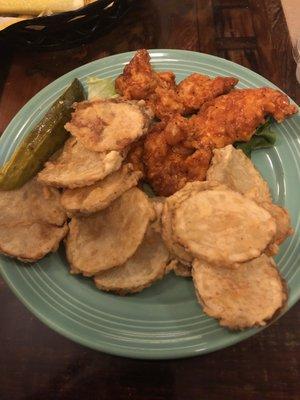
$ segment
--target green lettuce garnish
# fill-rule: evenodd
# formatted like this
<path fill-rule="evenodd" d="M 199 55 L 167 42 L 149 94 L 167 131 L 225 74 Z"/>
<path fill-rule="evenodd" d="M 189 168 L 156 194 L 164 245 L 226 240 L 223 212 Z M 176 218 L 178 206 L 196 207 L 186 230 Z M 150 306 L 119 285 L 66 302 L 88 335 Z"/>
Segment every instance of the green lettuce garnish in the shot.
<path fill-rule="evenodd" d="M 144 182 L 142 182 L 141 185 L 141 189 L 150 197 L 155 197 L 155 194 L 152 188 L 148 183 Z"/>
<path fill-rule="evenodd" d="M 251 152 L 257 149 L 273 147 L 276 141 L 276 133 L 271 129 L 272 119 L 268 118 L 265 123 L 258 127 L 255 133 L 252 137 L 248 142 L 235 142 L 234 145 L 235 148 L 240 149 L 247 155 L 247 157 L 251 158 Z"/>
<path fill-rule="evenodd" d="M 87 79 L 88 93 L 87 97 L 89 101 L 93 98 L 99 98 L 103 99 L 112 98 L 117 96 L 117 94 L 115 90 L 115 80 L 112 78 L 103 78 L 103 79 L 96 77 L 92 76 Z"/>

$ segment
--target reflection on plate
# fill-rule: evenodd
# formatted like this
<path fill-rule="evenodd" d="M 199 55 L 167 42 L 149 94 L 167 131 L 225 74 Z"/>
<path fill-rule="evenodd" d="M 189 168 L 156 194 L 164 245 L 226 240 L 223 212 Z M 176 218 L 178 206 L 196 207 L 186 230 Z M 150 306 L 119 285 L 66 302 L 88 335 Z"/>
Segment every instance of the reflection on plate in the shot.
<path fill-rule="evenodd" d="M 4 278 L 15 293 L 34 314 L 50 327 L 76 342 L 108 353 L 137 358 L 160 359 L 185 357 L 213 351 L 231 345 L 256 333 L 261 329 L 252 329 L 244 332 L 232 333 L 218 326 L 217 322 L 206 316 L 200 310 L 190 281 L 169 274 L 166 278 L 139 294 L 126 297 L 121 297 L 98 291 L 90 280 L 69 274 L 63 250 L 61 250 L 55 254 L 51 254 L 29 268 L 18 262 L 2 257 L 0 259 L 0 269 Z M 300 116 L 296 115 L 279 125 L 274 126 L 278 133 L 278 141 L 275 148 L 257 151 L 253 155 L 253 161 L 271 187 L 274 201 L 287 208 L 290 212 L 295 234 L 284 243 L 276 261 L 290 288 L 290 296 L 286 310 L 300 298 L 300 272 L 298 268 L 300 254 L 298 250 L 300 233 L 298 209 L 300 166 L 300 140 L 297 134 L 300 130 Z M 73 78 L 78 77 L 84 85 L 88 75 L 98 75 L 102 77 L 117 76 L 122 70 L 125 63 L 132 58 L 133 53 L 125 53 L 93 62 L 70 72 L 49 85 L 28 102 L 9 125 L 0 141 L 1 151 L 0 162 L 3 163 L 26 134 L 39 120 L 48 107 L 70 83 Z M 152 62 L 157 70 L 174 70 L 179 81 L 194 71 L 213 76 L 220 75 L 232 75 L 238 77 L 240 81 L 238 87 L 274 86 L 262 77 L 234 63 L 212 56 L 187 51 L 167 50 L 152 50 L 151 54 Z"/>

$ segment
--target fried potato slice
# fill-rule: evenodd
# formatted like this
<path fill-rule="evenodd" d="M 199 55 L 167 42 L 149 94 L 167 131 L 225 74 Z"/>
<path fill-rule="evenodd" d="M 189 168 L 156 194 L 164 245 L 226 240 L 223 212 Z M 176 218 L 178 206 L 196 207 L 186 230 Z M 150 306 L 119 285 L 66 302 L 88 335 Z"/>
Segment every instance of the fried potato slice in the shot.
<path fill-rule="evenodd" d="M 199 260 L 194 260 L 192 272 L 196 293 L 205 313 L 210 316 L 219 320 L 220 325 L 233 329 L 239 329 L 250 328 L 256 326 L 262 326 L 284 307 L 287 299 L 287 287 L 285 282 L 277 269 L 273 259 L 263 254 L 260 257 L 239 265 L 237 268 L 230 268 L 214 267 L 207 263 Z"/>
<path fill-rule="evenodd" d="M 287 237 L 293 233 L 288 212 L 284 208 L 272 203 L 272 201 L 268 185 L 264 180 L 251 161 L 241 150 L 237 150 L 233 146 L 229 145 L 224 148 L 214 150 L 214 155 L 212 160 L 212 164 L 207 173 L 207 179 L 226 184 L 230 188 L 241 193 L 255 201 L 269 212 L 275 220 L 276 224 L 276 233 L 272 243 L 270 245 L 268 251 L 270 255 L 278 253 L 278 245 L 282 243 Z"/>
<path fill-rule="evenodd" d="M 156 217 L 159 221 L 161 218 L 161 217 L 163 209 L 164 204 L 167 198 L 163 197 L 156 196 L 151 198 L 150 199 L 154 208 L 156 215 Z"/>
<path fill-rule="evenodd" d="M 21 223 L 42 222 L 60 226 L 66 221 L 67 216 L 60 202 L 61 196 L 57 189 L 48 187 L 33 178 L 20 188 L 15 190 L 4 191 L 0 191 L 0 225 L 5 225 Z"/>
<path fill-rule="evenodd" d="M 192 277 L 192 265 L 190 264 L 184 264 L 179 261 L 180 260 L 174 259 L 167 265 L 167 272 L 173 271 L 175 274 L 176 275 L 182 277 Z"/>
<path fill-rule="evenodd" d="M 79 142 L 74 138 L 70 138 L 66 142 L 62 152 L 57 158 L 52 161 L 48 161 L 45 165 L 44 169 L 38 174 L 38 180 L 48 185 L 59 187 L 72 189 L 91 185 L 97 181 L 103 179 L 111 173 L 119 169 L 123 160 L 123 156 L 118 151 L 104 152 L 103 153 L 88 150 Z"/>
<path fill-rule="evenodd" d="M 82 143 L 85 147 L 91 151 L 102 152 L 114 150 L 121 150 L 140 137 L 147 131 L 150 118 L 144 109 L 144 102 L 128 102 L 117 100 L 106 100 L 94 99 L 96 100 L 80 102 L 76 105 L 70 122 L 65 125 L 65 128 Z"/>
<path fill-rule="evenodd" d="M 176 257 L 184 264 L 188 264 L 192 262 L 193 258 L 183 247 L 174 241 L 173 236 L 172 224 L 171 215 L 168 202 L 166 202 L 163 209 L 162 216 L 162 236 L 165 243 L 171 254 Z"/>
<path fill-rule="evenodd" d="M 193 194 L 179 204 L 174 212 L 174 217 L 172 221 L 174 240 L 182 245 L 196 257 L 204 260 L 214 265 L 229 266 L 237 263 L 244 262 L 259 256 L 265 249 L 274 237 L 276 230 L 276 224 L 270 213 L 253 201 L 236 192 L 216 188 L 212 190 L 206 190 Z"/>
<path fill-rule="evenodd" d="M 60 194 L 57 189 L 51 188 L 45 186 L 34 178 L 18 189 L 9 191 L 0 191 L 0 253 L 17 258 L 23 261 L 33 262 L 43 257 L 51 251 L 55 251 L 69 229 L 65 223 L 67 216 L 60 202 Z"/>
<path fill-rule="evenodd" d="M 61 241 L 66 235 L 68 231 L 67 223 L 60 227 L 46 223 L 34 222 L 25 224 L 19 223 L 16 225 L 0 225 L 0 253 L 1 253 L 7 256 L 13 257 L 25 262 L 33 262 L 42 258 L 50 252 L 55 252 L 57 249 Z"/>
<path fill-rule="evenodd" d="M 153 229 L 154 229 L 159 233 L 161 234 L 162 232 L 162 213 L 164 205 L 166 198 L 164 197 L 151 197 L 150 200 L 154 210 L 155 214 L 155 220 L 152 224 Z"/>
<path fill-rule="evenodd" d="M 181 263 L 189 265 L 192 261 L 194 257 L 190 253 L 185 250 L 183 246 L 176 242 L 174 238 L 172 226 L 173 212 L 177 205 L 186 198 L 190 197 L 193 192 L 197 192 L 199 190 L 203 190 L 219 186 L 219 184 L 215 182 L 192 182 L 186 184 L 182 189 L 166 199 L 163 210 L 162 215 L 162 235 L 165 242 L 171 254 L 173 254 Z"/>
<path fill-rule="evenodd" d="M 275 220 L 276 224 L 276 233 L 274 239 L 274 243 L 278 245 L 280 245 L 287 237 L 293 233 L 293 228 L 291 227 L 291 223 L 289 214 L 286 209 L 275 204 L 269 203 L 261 203 L 261 206 L 267 210 Z"/>
<path fill-rule="evenodd" d="M 145 194 L 140 190 L 136 188 L 132 188 L 117 199 L 106 209 L 86 217 L 74 217 L 69 224 L 70 231 L 66 241 L 66 254 L 71 267 L 71 271 L 75 273 L 81 272 L 84 276 L 91 276 L 97 273 L 125 263 L 135 252 L 142 241 L 147 228 L 150 221 L 156 217 L 151 203 Z"/>
<path fill-rule="evenodd" d="M 61 200 L 63 206 L 70 215 L 75 214 L 90 214 L 101 210 L 107 207 L 116 199 L 132 187 L 136 186 L 142 175 L 141 171 L 133 171 L 131 164 L 125 165 L 117 171 L 109 175 L 105 178 L 92 185 L 83 188 L 67 189 L 63 192 Z"/>
<path fill-rule="evenodd" d="M 95 275 L 94 280 L 97 287 L 105 291 L 111 291 L 121 295 L 139 292 L 148 287 L 157 280 L 162 278 L 165 274 L 166 267 L 169 257 L 169 253 L 163 242 L 160 234 L 150 225 L 142 242 L 132 257 L 128 259 L 126 263 L 111 269 Z"/>
<path fill-rule="evenodd" d="M 216 181 L 227 186 L 231 189 L 240 193 L 257 202 L 271 202 L 272 200 L 268 184 L 262 177 L 249 158 L 244 154 L 242 150 L 235 149 L 231 144 L 226 147 L 214 150 L 211 165 L 207 172 L 207 181 Z"/>
<path fill-rule="evenodd" d="M 276 223 L 276 231 L 275 235 L 266 252 L 269 255 L 274 255 L 278 253 L 279 249 L 279 245 L 289 236 L 293 234 L 293 227 L 292 229 L 289 213 L 283 208 L 275 204 L 269 203 L 267 202 L 259 204 L 268 211 L 274 219 Z"/>

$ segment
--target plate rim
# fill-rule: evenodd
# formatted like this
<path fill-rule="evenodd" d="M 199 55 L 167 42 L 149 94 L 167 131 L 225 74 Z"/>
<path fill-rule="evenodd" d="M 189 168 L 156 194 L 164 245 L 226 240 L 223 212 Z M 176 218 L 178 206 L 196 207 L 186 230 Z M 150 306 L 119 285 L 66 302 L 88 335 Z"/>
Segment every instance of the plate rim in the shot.
<path fill-rule="evenodd" d="M 144 350 L 137 349 L 133 350 L 129 348 L 125 350 L 121 348 L 115 350 L 113 345 L 93 345 L 89 339 L 77 335 L 66 329 L 57 325 L 49 318 L 45 315 L 41 313 L 32 305 L 15 285 L 2 268 L 2 262 L 0 257 L 0 268 L 1 276 L 13 293 L 20 301 L 35 317 L 49 328 L 57 333 L 70 340 L 85 347 L 111 355 L 134 359 L 149 360 L 154 360 L 181 359 L 195 357 L 201 355 L 208 354 L 230 347 L 251 337 L 261 332 L 272 325 L 297 303 L 296 302 L 281 314 L 265 326 L 238 332 L 240 336 L 237 336 L 232 340 L 230 336 L 224 346 L 224 340 L 212 349 L 208 348 L 203 349 L 200 351 L 195 350 L 177 349 L 175 351 L 172 349 L 166 349 L 148 352 L 150 351 L 148 349 L 146 356 Z"/>
<path fill-rule="evenodd" d="M 79 344 L 95 350 L 104 352 L 108 354 L 138 359 L 152 359 L 154 360 L 186 358 L 209 353 L 234 345 L 251 337 L 267 328 L 284 315 L 291 308 L 296 304 L 300 296 L 300 285 L 296 294 L 280 315 L 265 326 L 242 331 L 236 336 L 229 336 L 228 339 L 224 339 L 212 349 L 208 347 L 200 351 L 196 349 L 184 349 L 168 350 L 166 349 L 154 351 L 127 348 L 125 349 L 119 348 L 115 349 L 113 344 L 106 343 L 93 345 L 90 340 L 76 334 L 64 327 L 59 326 L 44 314 L 37 309 L 16 286 L 5 270 L 2 257 L 0 259 L 0 271 L 4 281 L 25 307 L 43 323 L 51 329 L 65 337 Z M 9 131 L 16 121 L 24 111 L 24 108 L 30 107 L 36 98 L 42 97 L 49 89 L 49 87 L 59 83 L 60 80 L 65 80 L 84 68 L 98 64 L 104 60 L 109 62 L 119 57 L 126 57 L 128 60 L 121 64 L 127 64 L 136 51 L 129 51 L 116 54 L 105 57 L 89 62 L 69 71 L 57 78 L 42 89 L 26 102 L 24 106 L 18 111 L 7 126 L 0 138 L 0 146 L 7 136 Z M 215 60 L 225 62 L 229 67 L 231 65 L 260 79 L 263 79 L 268 86 L 282 90 L 266 78 L 248 68 L 229 60 L 213 55 L 190 50 L 174 49 L 148 49 L 151 58 L 153 54 L 164 53 L 161 58 L 165 59 L 167 54 L 176 56 L 177 53 L 195 55 L 206 58 L 211 61 Z M 297 105 L 293 99 L 289 98 L 292 103 Z M 79 76 L 79 80 L 84 79 Z"/>

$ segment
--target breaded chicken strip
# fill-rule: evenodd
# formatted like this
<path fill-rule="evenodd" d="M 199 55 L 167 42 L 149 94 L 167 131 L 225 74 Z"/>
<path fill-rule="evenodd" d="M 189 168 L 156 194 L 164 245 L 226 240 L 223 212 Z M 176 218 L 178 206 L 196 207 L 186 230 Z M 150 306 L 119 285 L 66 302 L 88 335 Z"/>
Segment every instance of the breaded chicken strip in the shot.
<path fill-rule="evenodd" d="M 188 181 L 205 180 L 207 170 L 209 166 L 212 155 L 212 151 L 210 147 L 200 147 L 197 149 L 189 144 L 189 128 L 190 124 L 189 120 L 179 115 L 177 115 L 167 123 L 163 122 L 156 124 L 148 134 L 145 139 L 144 144 L 144 153 L 143 158 L 145 165 L 147 181 L 149 182 L 157 195 L 168 196 L 174 193 L 185 185 Z"/>
<path fill-rule="evenodd" d="M 144 137 L 143 137 L 138 140 L 132 143 L 129 151 L 126 158 L 125 163 L 130 163 L 132 166 L 134 171 L 139 171 L 142 173 L 142 177 L 145 177 L 145 167 L 143 162 L 144 146 Z"/>
<path fill-rule="evenodd" d="M 216 148 L 220 148 L 238 141 L 249 141 L 256 129 L 260 124 L 264 123 L 267 116 L 273 116 L 277 122 L 281 122 L 289 116 L 297 112 L 297 107 L 290 104 L 287 96 L 278 90 L 265 87 L 254 89 L 238 89 L 204 104 L 199 113 L 190 120 L 192 132 L 191 140 L 197 148 L 199 144 L 212 146 Z"/>
<path fill-rule="evenodd" d="M 147 105 L 152 111 L 157 118 L 161 120 L 168 119 L 177 114 L 184 115 L 188 114 L 188 110 L 184 105 L 179 96 L 176 89 L 166 89 L 161 87 L 157 87 L 152 95 L 146 101 Z"/>
<path fill-rule="evenodd" d="M 177 90 L 180 101 L 182 102 L 185 108 L 185 113 L 191 113 L 199 110 L 204 103 L 230 91 L 238 83 L 238 79 L 233 77 L 224 77 L 218 76 L 215 78 L 211 78 L 207 76 L 195 73 L 182 80 L 179 84 Z"/>
<path fill-rule="evenodd" d="M 279 91 L 269 88 L 235 90 L 226 95 L 221 96 L 205 104 L 198 114 L 189 119 L 177 115 L 167 122 L 157 124 L 146 137 L 144 147 L 144 156 L 147 178 L 157 195 L 169 196 L 184 186 L 186 182 L 205 179 L 214 148 L 220 148 L 238 141 L 248 141 L 252 136 L 259 125 L 265 122 L 265 116 L 272 115 L 279 123 L 297 111 L 297 107 L 289 103 L 288 97 Z"/>
<path fill-rule="evenodd" d="M 238 81 L 236 78 L 228 77 L 222 77 L 210 78 L 207 76 L 195 73 L 186 78 L 177 86 L 175 82 L 175 76 L 173 72 L 160 72 L 156 73 L 151 66 L 149 53 L 144 49 L 138 51 L 128 65 L 124 68 L 124 72 L 117 78 L 115 84 L 117 92 L 125 98 L 131 100 L 137 100 L 144 99 L 152 110 L 157 118 L 162 119 L 171 117 L 175 114 L 187 115 L 198 110 L 205 102 L 230 91 L 235 86 Z"/>
<path fill-rule="evenodd" d="M 159 86 L 168 89 L 175 87 L 175 76 L 173 72 L 168 72 L 156 73 L 152 68 L 150 62 L 150 56 L 146 49 L 142 49 L 137 51 L 135 55 L 132 59 L 129 64 L 125 66 L 123 73 L 116 79 L 115 83 L 116 91 L 125 98 L 129 100 L 135 100 L 148 99 L 153 94 L 155 89 Z"/>
<path fill-rule="evenodd" d="M 158 86 L 150 97 L 147 103 L 152 110 L 156 117 L 161 118 L 159 119 L 169 118 L 176 114 L 187 115 L 198 111 L 205 102 L 213 99 L 220 95 L 228 93 L 238 82 L 237 78 L 219 76 L 215 78 L 211 78 L 207 76 L 195 73 L 182 80 L 176 88 L 166 88 L 162 86 Z"/>

